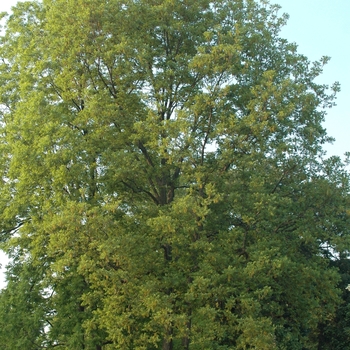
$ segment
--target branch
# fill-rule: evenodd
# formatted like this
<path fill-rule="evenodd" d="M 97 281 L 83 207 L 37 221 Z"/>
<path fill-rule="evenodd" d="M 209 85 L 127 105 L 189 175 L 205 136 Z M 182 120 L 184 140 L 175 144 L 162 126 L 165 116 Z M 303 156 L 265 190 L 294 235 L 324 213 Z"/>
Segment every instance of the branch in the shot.
<path fill-rule="evenodd" d="M 155 197 L 152 193 L 148 191 L 143 189 L 135 188 L 133 186 L 122 180 L 121 182 L 127 187 L 131 189 L 134 193 L 144 193 L 148 195 L 154 202 L 157 205 L 159 205 L 159 199 Z"/>
<path fill-rule="evenodd" d="M 145 158 L 148 164 L 152 167 L 154 167 L 154 165 L 152 161 L 151 157 L 150 157 L 148 152 L 141 141 L 139 139 L 138 144 L 138 146 Z"/>
<path fill-rule="evenodd" d="M 7 234 L 16 233 L 17 230 L 27 222 L 30 221 L 30 218 L 27 219 L 22 221 L 16 225 L 16 226 L 6 230 L 2 230 L 1 233 L 3 234 Z"/>

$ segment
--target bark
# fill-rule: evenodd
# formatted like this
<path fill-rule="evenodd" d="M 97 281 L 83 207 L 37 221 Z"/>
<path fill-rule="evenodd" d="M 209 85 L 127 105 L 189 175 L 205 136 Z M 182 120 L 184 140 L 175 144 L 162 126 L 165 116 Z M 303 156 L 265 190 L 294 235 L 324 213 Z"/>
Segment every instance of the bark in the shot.
<path fill-rule="evenodd" d="M 173 341 L 171 337 L 172 335 L 172 329 L 170 329 L 169 331 L 168 329 L 166 336 L 163 341 L 163 345 L 162 350 L 173 350 Z"/>

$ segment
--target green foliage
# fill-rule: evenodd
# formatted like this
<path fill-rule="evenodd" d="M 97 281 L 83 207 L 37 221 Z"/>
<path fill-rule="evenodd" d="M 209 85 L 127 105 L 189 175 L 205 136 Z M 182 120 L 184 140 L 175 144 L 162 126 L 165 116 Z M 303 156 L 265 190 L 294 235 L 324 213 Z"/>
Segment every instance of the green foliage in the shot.
<path fill-rule="evenodd" d="M 349 179 L 339 159 L 324 160 L 322 145 L 330 140 L 322 126 L 326 107 L 332 106 L 337 84 L 330 89 L 315 82 L 328 58 L 312 64 L 296 51 L 296 46 L 277 36 L 287 17 L 278 17 L 278 6 L 251 0 L 209 1 L 205 0 L 163 1 L 45 0 L 19 3 L 7 20 L 0 50 L 0 101 L 2 106 L 0 211 L 3 248 L 14 258 L 8 270 L 8 284 L 0 296 L 0 342 L 10 349 L 112 349 L 215 350 L 276 349 L 291 350 L 318 349 L 325 334 L 331 334 L 337 312 L 341 312 L 341 276 L 334 260 L 347 258 L 349 223 Z"/>

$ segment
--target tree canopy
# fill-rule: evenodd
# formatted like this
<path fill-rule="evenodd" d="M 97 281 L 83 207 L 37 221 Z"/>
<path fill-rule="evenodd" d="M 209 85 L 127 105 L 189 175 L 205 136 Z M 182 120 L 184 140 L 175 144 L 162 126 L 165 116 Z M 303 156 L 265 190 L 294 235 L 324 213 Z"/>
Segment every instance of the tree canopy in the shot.
<path fill-rule="evenodd" d="M 288 17 L 280 14 L 279 7 L 264 0 L 45 0 L 18 3 L 10 16 L 4 15 L 4 29 L 0 44 L 1 163 L 0 222 L 2 247 L 12 259 L 7 269 L 7 287 L 0 292 L 0 342 L 2 349 L 95 349 L 148 350 L 257 349 L 262 350 L 347 349 L 349 337 L 346 305 L 342 303 L 346 292 L 349 237 L 349 176 L 339 158 L 325 158 L 323 145 L 331 140 L 322 126 L 326 109 L 333 105 L 338 83 L 330 87 L 315 82 L 328 58 L 312 63 L 278 33 Z M 342 338 L 336 336 L 340 323 L 343 331 Z"/>

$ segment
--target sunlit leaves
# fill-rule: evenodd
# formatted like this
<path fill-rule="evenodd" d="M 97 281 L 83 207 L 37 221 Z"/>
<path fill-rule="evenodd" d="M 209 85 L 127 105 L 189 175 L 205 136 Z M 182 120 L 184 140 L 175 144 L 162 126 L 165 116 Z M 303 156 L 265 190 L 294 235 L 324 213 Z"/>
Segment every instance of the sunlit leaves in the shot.
<path fill-rule="evenodd" d="M 314 83 L 327 59 L 312 64 L 277 34 L 287 18 L 276 15 L 278 8 L 263 1 L 83 1 L 46 1 L 19 4 L 7 22 L 0 53 L 2 121 L 1 144 L 1 222 L 3 246 L 14 259 L 8 271 L 8 285 L 0 297 L 0 311 L 9 326 L 0 332 L 0 339 L 13 338 L 16 327 L 30 328 L 27 323 L 33 318 L 31 336 L 22 334 L 12 348 L 30 348 L 29 339 L 39 347 L 61 347 L 65 349 L 284 349 L 316 349 L 321 326 L 331 320 L 340 301 L 338 272 L 332 267 L 332 259 L 348 257 L 348 176 L 339 159 L 323 160 L 322 144 L 329 140 L 322 126 L 324 107 L 332 105 L 337 86 L 329 93 L 327 87 Z"/>

